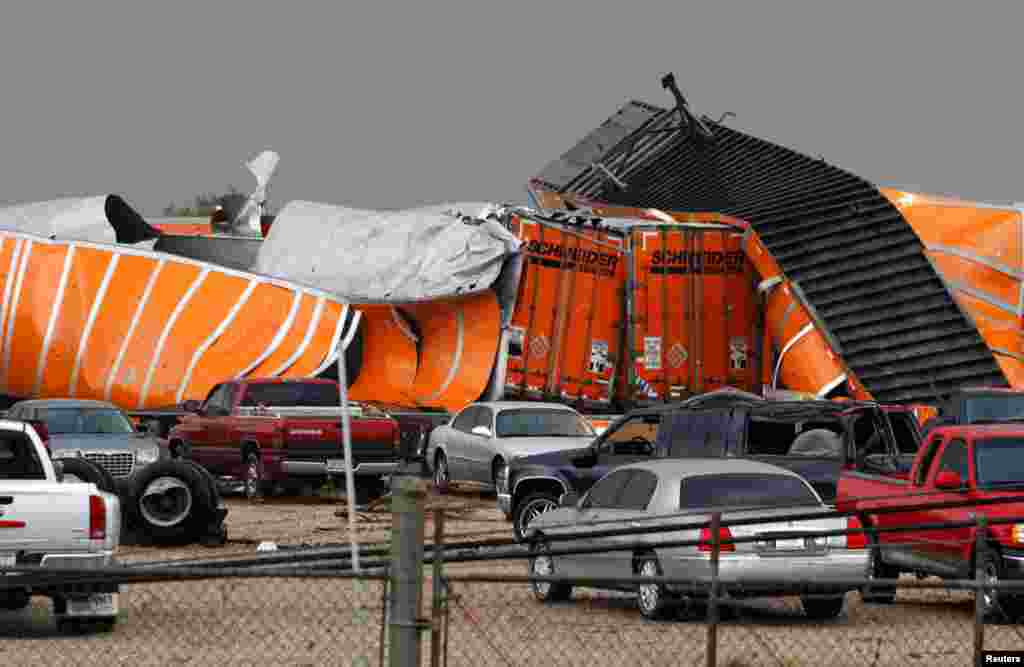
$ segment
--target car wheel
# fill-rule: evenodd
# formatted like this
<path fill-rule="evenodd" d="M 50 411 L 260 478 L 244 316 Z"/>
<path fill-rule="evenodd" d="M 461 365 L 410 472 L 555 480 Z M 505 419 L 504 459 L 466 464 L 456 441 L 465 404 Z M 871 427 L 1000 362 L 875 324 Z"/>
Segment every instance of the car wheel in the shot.
<path fill-rule="evenodd" d="M 532 556 L 529 561 L 529 576 L 548 577 L 558 576 L 554 559 L 546 542 L 538 542 L 531 547 Z M 573 588 L 571 584 L 559 582 L 552 582 L 530 581 L 530 588 L 536 599 L 542 602 L 564 601 L 570 598 Z"/>
<path fill-rule="evenodd" d="M 840 595 L 838 596 L 823 597 L 813 596 L 801 596 L 801 603 L 807 617 L 820 620 L 836 618 L 841 614 L 846 596 Z"/>
<path fill-rule="evenodd" d="M 211 494 L 211 486 L 208 479 L 199 468 L 190 462 L 167 460 L 147 466 L 136 478 L 129 508 L 133 523 L 147 538 L 161 542 L 194 541 L 208 530 L 217 513 L 217 498 Z"/>
<path fill-rule="evenodd" d="M 515 538 L 520 541 L 524 539 L 526 529 L 530 523 L 539 516 L 558 507 L 558 498 L 548 493 L 535 493 L 529 495 L 516 505 L 513 511 L 513 527 Z"/>
<path fill-rule="evenodd" d="M 23 609 L 29 605 L 31 598 L 27 590 L 22 590 L 10 589 L 0 593 L 0 609 L 11 611 L 15 611 Z"/>
<path fill-rule="evenodd" d="M 95 484 L 101 491 L 117 495 L 116 482 L 108 470 L 93 462 L 81 457 L 67 457 L 58 459 L 62 465 L 65 477 L 64 482 L 71 483 L 77 482 Z"/>
<path fill-rule="evenodd" d="M 982 605 L 984 617 L 993 619 L 1002 618 L 1011 622 L 1016 621 L 1024 611 L 1024 597 L 1003 592 L 999 592 L 996 587 L 1000 582 L 1003 576 L 1002 561 L 999 553 L 990 551 L 984 558 L 981 569 L 985 583 L 990 586 L 982 589 L 979 594 L 983 595 Z"/>
<path fill-rule="evenodd" d="M 654 620 L 665 618 L 671 608 L 674 601 L 673 597 L 664 584 L 658 583 L 646 583 L 638 585 L 638 604 L 641 614 L 646 618 Z M 664 576 L 658 558 L 651 556 L 646 556 L 638 559 L 635 565 L 637 576 L 651 578 Z"/>
<path fill-rule="evenodd" d="M 440 493 L 447 493 L 450 485 L 450 472 L 445 454 L 440 452 L 436 455 L 433 476 L 433 484 L 436 491 Z"/>
<path fill-rule="evenodd" d="M 900 571 L 884 563 L 881 558 L 880 550 L 876 547 L 871 549 L 866 575 L 869 583 L 861 589 L 862 600 L 866 603 L 891 604 L 895 601 L 897 590 L 895 586 L 879 586 L 872 582 L 877 579 L 897 579 Z"/>
<path fill-rule="evenodd" d="M 250 452 L 245 458 L 244 479 L 244 495 L 249 500 L 257 501 L 262 499 L 264 490 L 263 465 L 258 454 L 254 452 Z"/>

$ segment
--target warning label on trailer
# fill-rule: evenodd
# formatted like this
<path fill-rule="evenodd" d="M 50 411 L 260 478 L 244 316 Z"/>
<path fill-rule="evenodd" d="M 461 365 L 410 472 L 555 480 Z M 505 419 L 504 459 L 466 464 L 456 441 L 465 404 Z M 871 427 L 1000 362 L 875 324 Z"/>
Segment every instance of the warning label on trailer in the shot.
<path fill-rule="evenodd" d="M 644 364 L 647 370 L 661 370 L 661 337 L 644 337 Z"/>
<path fill-rule="evenodd" d="M 607 341 L 593 340 L 591 344 L 590 362 L 588 368 L 591 373 L 602 374 L 609 370 L 611 365 L 609 359 L 609 347 Z"/>

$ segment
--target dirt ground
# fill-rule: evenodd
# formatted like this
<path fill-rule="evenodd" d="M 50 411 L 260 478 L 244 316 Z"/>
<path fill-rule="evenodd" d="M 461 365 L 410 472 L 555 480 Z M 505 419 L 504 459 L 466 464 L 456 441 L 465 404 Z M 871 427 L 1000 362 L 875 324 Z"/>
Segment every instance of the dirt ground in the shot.
<path fill-rule="evenodd" d="M 29 610 L 0 613 L 0 662 L 6 665 L 122 664 L 137 665 L 379 665 L 384 591 L 380 582 L 330 579 L 227 579 L 125 586 L 118 625 L 110 634 L 70 637 L 57 634 L 46 598 L 35 598 Z M 447 647 L 447 665 L 609 665 L 704 665 L 707 634 L 703 608 L 682 609 L 678 619 L 659 623 L 643 621 L 632 596 L 579 589 L 568 603 L 545 606 L 533 600 L 526 585 L 452 582 Z M 973 600 L 969 594 L 902 590 L 895 605 L 863 605 L 857 593 L 848 594 L 845 614 L 831 623 L 805 621 L 796 598 L 743 602 L 718 628 L 718 664 L 739 667 L 750 665 L 970 665 L 973 637 Z M 126 562 L 252 555 L 261 541 L 285 544 L 345 544 L 349 538 L 343 500 L 314 498 L 275 498 L 260 504 L 229 497 L 229 542 L 221 547 L 188 546 L 179 548 L 123 547 L 119 557 Z M 510 526 L 495 507 L 494 497 L 468 487 L 442 497 L 428 496 L 428 507 L 446 507 L 447 540 L 511 536 Z M 391 520 L 386 507 L 358 514 L 358 535 L 361 542 L 386 542 Z M 451 564 L 448 575 L 526 573 L 525 562 L 491 562 Z M 986 625 L 987 648 L 1024 649 L 1024 634 L 1018 626 Z M 432 593 L 428 568 L 421 616 L 428 620 Z M 421 664 L 430 664 L 430 630 L 424 632 Z M 428 512 L 425 533 L 431 537 L 434 523 Z"/>

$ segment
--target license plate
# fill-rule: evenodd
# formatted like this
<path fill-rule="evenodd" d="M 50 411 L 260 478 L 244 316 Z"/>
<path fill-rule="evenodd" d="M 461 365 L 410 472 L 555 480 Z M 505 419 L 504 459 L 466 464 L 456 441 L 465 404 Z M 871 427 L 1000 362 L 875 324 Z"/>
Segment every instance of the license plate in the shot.
<path fill-rule="evenodd" d="M 803 550 L 805 547 L 805 542 L 803 538 L 796 538 L 794 539 L 780 539 L 775 541 L 775 546 L 776 550 Z"/>
<path fill-rule="evenodd" d="M 12 553 L 0 553 L 0 569 L 4 569 L 14 567 L 16 564 L 16 554 Z"/>
<path fill-rule="evenodd" d="M 70 617 L 105 617 L 116 616 L 118 612 L 118 593 L 97 593 L 84 598 L 68 598 L 66 615 Z"/>
<path fill-rule="evenodd" d="M 331 474 L 342 474 L 346 472 L 345 459 L 327 459 L 327 472 Z"/>

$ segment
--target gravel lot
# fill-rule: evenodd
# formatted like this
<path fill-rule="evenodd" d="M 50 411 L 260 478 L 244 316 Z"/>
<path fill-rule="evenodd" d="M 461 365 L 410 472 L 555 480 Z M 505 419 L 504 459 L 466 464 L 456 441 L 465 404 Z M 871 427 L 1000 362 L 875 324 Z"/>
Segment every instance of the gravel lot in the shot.
<path fill-rule="evenodd" d="M 0 661 L 7 665 L 121 664 L 140 665 L 378 665 L 383 587 L 377 582 L 317 579 L 256 579 L 136 585 L 126 587 L 121 599 L 122 617 L 112 634 L 69 638 L 56 633 L 46 599 L 36 598 L 28 611 L 0 613 Z M 534 602 L 524 584 L 460 584 L 453 584 L 447 664 L 458 665 L 703 665 L 707 630 L 698 607 L 670 622 L 643 622 L 630 595 L 578 590 L 570 602 L 546 607 Z M 837 622 L 806 622 L 795 598 L 747 602 L 719 628 L 719 665 L 963 665 L 971 663 L 973 604 L 970 594 L 903 590 L 896 605 L 863 605 L 856 594 L 847 595 L 847 610 Z M 221 557 L 254 553 L 258 542 L 323 544 L 347 542 L 347 517 L 335 515 L 345 505 L 337 499 L 272 499 L 260 505 L 229 497 L 229 544 L 217 548 L 190 546 L 180 548 L 124 547 L 120 557 L 126 561 Z M 493 497 L 468 489 L 428 500 L 429 506 L 446 506 L 448 536 L 510 536 L 509 526 L 495 508 Z M 390 518 L 386 509 L 359 513 L 359 540 L 376 543 L 388 539 Z M 1024 634 L 1018 626 L 987 625 L 987 648 L 1024 648 Z M 450 565 L 448 574 L 495 573 L 525 574 L 524 563 L 483 562 Z M 431 592 L 428 573 L 422 616 L 428 617 Z M 423 664 L 429 661 L 429 633 L 425 633 Z M 434 529 L 428 513 L 427 536 Z"/>

